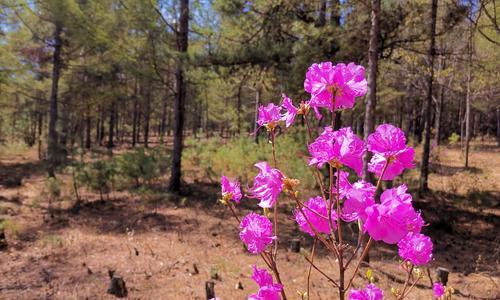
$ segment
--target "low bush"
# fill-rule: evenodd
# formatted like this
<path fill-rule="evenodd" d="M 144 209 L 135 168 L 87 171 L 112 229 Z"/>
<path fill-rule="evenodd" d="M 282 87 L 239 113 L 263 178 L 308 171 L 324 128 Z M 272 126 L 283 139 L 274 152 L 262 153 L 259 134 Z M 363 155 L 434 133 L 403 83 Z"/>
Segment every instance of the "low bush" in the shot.
<path fill-rule="evenodd" d="M 228 140 L 227 143 L 221 145 L 221 138 L 213 138 L 206 140 L 201 140 L 191 139 L 186 141 L 186 148 L 183 154 L 183 160 L 192 177 L 196 179 L 207 179 L 212 182 L 216 182 L 220 179 L 218 174 L 223 174 L 233 178 L 238 178 L 243 181 L 251 182 L 257 173 L 257 169 L 253 166 L 256 162 L 261 161 L 268 160 L 271 154 L 271 149 L 268 144 L 267 140 L 263 139 L 257 144 L 252 137 L 244 136 Z M 315 182 L 311 175 L 311 171 L 307 165 L 306 132 L 300 128 L 291 130 L 296 131 L 301 131 L 296 134 L 290 135 L 281 135 L 276 138 L 277 150 L 276 156 L 279 157 L 277 163 L 279 168 L 286 174 L 301 181 L 301 185 L 307 188 L 315 188 Z M 296 156 L 303 157 L 303 160 L 297 160 Z"/>
<path fill-rule="evenodd" d="M 79 168 L 76 177 L 77 181 L 81 183 L 87 187 L 91 190 L 95 192 L 99 192 L 101 200 L 104 200 L 103 197 L 104 194 L 108 195 L 111 191 L 113 186 L 114 181 L 114 177 L 116 173 L 116 165 L 114 160 L 99 160 L 86 164 Z"/>
<path fill-rule="evenodd" d="M 158 148 L 151 150 L 147 150 L 141 147 L 115 157 L 117 168 L 117 175 L 124 179 L 124 184 L 128 185 L 132 182 L 137 187 L 138 187 L 144 184 L 150 184 L 153 179 L 157 178 L 163 174 L 168 170 L 170 161 L 166 154 L 162 152 L 162 150 Z"/>

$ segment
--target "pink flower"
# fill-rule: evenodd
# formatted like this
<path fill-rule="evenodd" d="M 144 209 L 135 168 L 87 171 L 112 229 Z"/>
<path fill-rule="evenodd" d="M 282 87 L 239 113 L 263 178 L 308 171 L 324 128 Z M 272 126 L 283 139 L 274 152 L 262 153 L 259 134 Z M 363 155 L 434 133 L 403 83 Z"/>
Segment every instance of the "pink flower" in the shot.
<path fill-rule="evenodd" d="M 280 112 L 281 108 L 273 103 L 269 103 L 266 107 L 262 105 L 259 107 L 257 124 L 260 126 L 267 126 L 271 128 L 274 128 L 280 120 L 281 118 Z"/>
<path fill-rule="evenodd" d="M 333 131 L 331 127 L 326 127 L 323 132 L 314 142 L 309 145 L 308 149 L 313 158 L 309 160 L 309 165 L 316 165 L 321 168 L 326 163 L 332 163 L 340 166 L 343 165 L 350 167 L 360 176 L 362 172 L 362 157 L 365 151 L 365 146 L 363 141 L 359 137 L 355 135 L 350 127 L 341 128 L 339 131 Z"/>
<path fill-rule="evenodd" d="M 411 196 L 405 193 L 407 186 L 403 186 L 385 191 L 381 197 L 381 203 L 369 206 L 365 210 L 367 217 L 364 224 L 364 231 L 369 233 L 372 238 L 377 241 L 382 240 L 389 244 L 394 244 L 398 242 L 410 232 L 419 233 L 424 224 L 420 214 L 415 211 L 411 203 Z"/>
<path fill-rule="evenodd" d="M 356 97 L 360 97 L 365 95 L 367 91 L 367 82 L 365 76 L 365 71 L 364 67 L 351 63 L 347 65 L 341 63 L 334 66 L 331 62 L 323 62 L 318 64 L 314 64 L 310 66 L 306 74 L 306 78 L 304 82 L 304 87 L 307 92 L 311 93 L 311 106 L 316 107 L 325 107 L 332 111 L 333 109 L 352 108 Z"/>
<path fill-rule="evenodd" d="M 273 227 L 271 221 L 267 217 L 251 212 L 243 218 L 240 224 L 240 238 L 247 247 L 248 251 L 254 254 L 258 254 L 265 250 L 267 245 L 271 244 L 276 237 L 273 234 Z"/>
<path fill-rule="evenodd" d="M 433 287 L 434 297 L 439 299 L 441 297 L 445 294 L 445 289 L 441 282 L 435 282 L 433 285 Z"/>
<path fill-rule="evenodd" d="M 311 198 L 304 203 L 303 212 L 297 207 L 294 211 L 295 218 L 301 230 L 305 232 L 310 234 L 311 236 L 315 236 L 314 230 L 309 226 L 309 222 L 314 228 L 317 232 L 322 233 L 330 233 L 330 229 L 328 219 L 328 210 L 325 202 L 323 198 L 319 196 Z M 332 210 L 332 225 L 336 228 L 336 221 L 337 217 L 336 213 Z"/>
<path fill-rule="evenodd" d="M 255 165 L 260 171 L 258 175 L 255 178 L 253 186 L 249 191 L 250 193 L 250 197 L 259 199 L 260 201 L 258 205 L 263 208 L 269 208 L 273 207 L 279 195 L 282 190 L 282 184 L 284 177 L 282 173 L 277 169 L 271 168 L 267 162 L 260 162 L 255 164 Z"/>
<path fill-rule="evenodd" d="M 334 200 L 336 200 L 337 188 L 337 182 L 339 182 L 339 186 L 338 191 L 340 195 L 340 199 L 344 199 L 347 195 L 347 194 L 352 187 L 351 183 L 349 181 L 348 176 L 349 178 L 349 173 L 345 171 L 341 170 L 338 171 L 340 172 L 335 172 L 334 177 L 334 185 L 332 189 L 334 196 Z M 337 177 L 340 176 L 340 178 Z"/>
<path fill-rule="evenodd" d="M 242 197 L 240 186 L 240 184 L 236 181 L 230 181 L 226 176 L 222 176 L 221 179 L 221 184 L 222 194 L 223 200 L 228 201 L 233 200 L 237 203 L 239 203 Z"/>
<path fill-rule="evenodd" d="M 288 97 L 284 94 L 282 94 L 283 101 L 282 106 L 286 111 L 286 113 L 282 116 L 281 120 L 285 121 L 286 127 L 288 127 L 292 125 L 297 114 L 298 110 L 293 104 L 290 98 Z"/>
<path fill-rule="evenodd" d="M 382 300 L 384 296 L 384 294 L 382 290 L 378 288 L 373 284 L 368 284 L 364 290 L 351 290 L 349 294 L 348 300 Z"/>
<path fill-rule="evenodd" d="M 280 284 L 274 283 L 271 275 L 264 269 L 258 269 L 254 264 L 253 269 L 253 273 L 252 278 L 259 286 L 259 290 L 257 294 L 253 294 L 248 297 L 249 300 L 277 300 L 281 299 L 280 294 L 282 290 L 283 286 Z"/>
<path fill-rule="evenodd" d="M 380 198 L 381 202 L 385 202 L 391 200 L 397 200 L 403 203 L 410 204 L 412 203 L 412 198 L 411 194 L 406 193 L 407 189 L 408 189 L 406 185 L 404 184 L 394 188 L 388 189 L 386 190 L 382 193 Z"/>
<path fill-rule="evenodd" d="M 370 134 L 367 139 L 367 149 L 374 154 L 369 164 L 369 171 L 374 173 L 380 177 L 387 161 L 389 161 L 389 163 L 382 179 L 385 180 L 391 180 L 402 173 L 407 168 L 413 168 L 414 166 L 413 159 L 414 161 L 415 152 L 413 148 L 406 146 L 406 139 L 403 131 L 400 129 L 390 124 L 383 124 L 378 126 L 374 133 Z"/>
<path fill-rule="evenodd" d="M 415 265 L 424 265 L 430 262 L 432 258 L 433 243 L 429 237 L 419 233 L 411 233 L 411 231 L 408 235 L 398 242 L 399 254 L 403 259 L 409 261 Z"/>
<path fill-rule="evenodd" d="M 384 191 L 380 197 L 381 203 L 396 201 L 410 206 L 411 208 L 412 202 L 412 198 L 411 194 L 407 193 L 407 186 L 403 184 L 395 188 L 389 189 Z M 407 210 L 406 221 L 407 228 L 409 232 L 419 233 L 424 225 L 424 221 L 420 213 L 413 210 Z"/>
<path fill-rule="evenodd" d="M 376 188 L 371 183 L 360 180 L 351 185 L 351 186 L 347 191 L 342 211 L 342 217 L 346 222 L 350 222 L 360 218 L 364 222 L 367 217 L 366 211 L 365 213 L 366 208 L 374 204 L 375 204 L 375 194 Z"/>

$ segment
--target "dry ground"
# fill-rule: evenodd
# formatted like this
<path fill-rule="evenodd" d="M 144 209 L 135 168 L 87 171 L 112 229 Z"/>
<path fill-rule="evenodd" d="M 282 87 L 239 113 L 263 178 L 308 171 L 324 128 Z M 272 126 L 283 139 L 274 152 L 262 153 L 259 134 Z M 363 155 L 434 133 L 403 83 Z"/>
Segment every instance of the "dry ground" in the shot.
<path fill-rule="evenodd" d="M 43 166 L 38 162 L 34 150 L 20 153 L 4 153 L 0 158 L 0 184 L 7 185 L 15 173 L 22 177 L 22 185 L 18 187 L 0 187 L 0 219 L 5 219 L 9 249 L 0 252 L 0 299 L 115 299 L 106 293 L 109 284 L 108 271 L 115 270 L 124 277 L 129 291 L 129 299 L 204 299 L 204 283 L 216 274 L 216 294 L 222 299 L 243 299 L 258 288 L 251 278 L 251 264 L 263 266 L 258 257 L 247 254 L 239 242 L 236 224 L 227 211 L 216 203 L 218 186 L 190 183 L 185 196 L 162 202 L 155 213 L 153 207 L 147 199 L 125 193 L 114 193 L 108 202 L 96 201 L 97 195 L 82 193 L 86 201 L 77 215 L 67 210 L 73 201 L 70 178 L 63 177 L 65 183 L 61 200 L 52 204 L 55 208 L 51 214 L 47 212 L 49 196 L 46 192 Z M 462 159 L 459 149 L 442 147 L 433 158 L 433 173 L 430 180 L 434 193 L 418 200 L 417 204 L 430 224 L 424 229 L 435 241 L 435 258 L 431 265 L 431 270 L 440 265 L 451 270 L 450 285 L 457 290 L 452 299 L 499 299 L 500 209 L 499 205 L 500 151 L 491 144 L 475 144 L 471 157 L 472 168 L 466 172 L 462 167 Z M 305 290 L 306 264 L 301 254 L 289 252 L 288 247 L 292 238 L 300 237 L 304 248 L 309 249 L 312 241 L 299 233 L 292 220 L 282 218 L 280 227 L 285 234 L 279 252 L 281 273 L 290 299 L 298 299 L 296 290 Z M 403 274 L 398 268 L 398 259 L 394 248 L 377 244 L 371 254 L 371 263 L 379 286 L 386 290 L 387 299 L 391 299 L 390 287 L 400 287 Z M 314 270 L 311 299 L 335 299 L 336 291 Z M 316 263 L 335 276 L 336 262 L 320 248 Z M 409 299 L 432 299 L 428 278 L 424 278 Z M 364 279 L 360 277 L 355 280 L 356 287 L 364 285 Z M 410 181 L 416 176 L 414 172 L 405 176 L 405 181 Z M 248 205 L 237 213 L 243 214 L 253 205 Z M 289 214 L 292 205 L 286 205 L 283 210 Z M 396 278 L 387 277 L 385 273 L 394 273 Z M 237 289 L 239 281 L 244 289 Z"/>

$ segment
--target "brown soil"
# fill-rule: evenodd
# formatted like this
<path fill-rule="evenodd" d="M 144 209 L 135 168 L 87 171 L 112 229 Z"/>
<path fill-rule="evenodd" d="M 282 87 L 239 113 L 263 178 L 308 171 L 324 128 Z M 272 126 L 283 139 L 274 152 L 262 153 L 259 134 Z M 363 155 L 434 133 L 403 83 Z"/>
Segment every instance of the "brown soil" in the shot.
<path fill-rule="evenodd" d="M 256 291 L 257 286 L 250 278 L 252 264 L 264 267 L 258 257 L 246 253 L 239 241 L 236 223 L 224 208 L 217 204 L 218 186 L 189 182 L 182 198 L 170 196 L 157 207 L 151 203 L 151 199 L 125 193 L 112 193 L 110 201 L 100 202 L 95 194 L 82 192 L 84 203 L 78 213 L 72 213 L 70 208 L 74 201 L 70 176 L 60 175 L 64 180 L 62 195 L 55 201 L 46 191 L 43 164 L 37 161 L 35 152 L 31 151 L 19 155 L 5 155 L 0 158 L 0 186 L 13 176 L 21 177 L 21 186 L 0 187 L 0 219 L 8 220 L 6 230 L 9 249 L 0 252 L 0 299 L 115 299 L 105 292 L 109 286 L 108 270 L 114 270 L 124 278 L 128 289 L 128 299 L 205 299 L 205 282 L 214 276 L 216 295 L 222 299 L 244 299 L 247 295 Z M 500 209 L 499 205 L 500 155 L 498 149 L 485 144 L 478 144 L 471 157 L 473 169 L 465 170 L 461 167 L 460 150 L 441 147 L 439 156 L 433 156 L 433 173 L 430 180 L 434 193 L 416 201 L 429 225 L 423 230 L 432 237 L 435 244 L 434 259 L 430 267 L 433 278 L 435 268 L 439 266 L 451 269 L 449 285 L 455 289 L 454 299 L 500 299 L 500 271 L 499 267 L 500 239 Z M 279 267 L 290 299 L 298 299 L 296 291 L 305 291 L 307 265 L 302 255 L 287 250 L 292 238 L 300 237 L 304 249 L 310 249 L 312 241 L 299 232 L 291 219 L 281 217 L 279 230 L 284 233 L 279 254 Z M 379 286 L 384 289 L 389 300 L 391 287 L 401 287 L 404 274 L 399 267 L 397 254 L 394 247 L 376 245 L 371 252 L 371 265 Z M 314 269 L 312 273 L 311 299 L 334 299 L 337 291 Z M 315 263 L 334 277 L 336 270 L 336 261 L 320 246 Z M 424 277 L 408 299 L 432 299 L 429 279 Z M 355 287 L 362 287 L 367 281 L 360 276 L 355 281 Z M 256 205 L 246 205 L 238 211 L 241 216 Z M 415 178 L 416 172 L 411 172 L 403 179 L 408 182 Z M 283 212 L 289 215 L 291 204 L 283 205 Z M 237 289 L 239 281 L 244 289 Z M 48 211 L 49 201 L 53 208 Z"/>

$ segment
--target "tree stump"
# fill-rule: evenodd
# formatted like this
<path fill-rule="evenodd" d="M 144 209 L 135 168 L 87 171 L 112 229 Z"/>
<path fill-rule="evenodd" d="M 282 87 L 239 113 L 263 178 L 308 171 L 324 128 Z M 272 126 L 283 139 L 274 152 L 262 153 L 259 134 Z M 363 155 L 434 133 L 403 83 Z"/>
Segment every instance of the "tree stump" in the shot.
<path fill-rule="evenodd" d="M 441 267 L 438 267 L 436 270 L 437 276 L 437 280 L 443 284 L 445 287 L 447 284 L 448 280 L 449 270 L 445 268 Z"/>
<path fill-rule="evenodd" d="M 215 282 L 213 281 L 206 281 L 205 284 L 206 296 L 206 300 L 214 299 L 215 297 Z"/>
<path fill-rule="evenodd" d="M 295 238 L 291 240 L 291 251 L 295 253 L 299 253 L 300 251 L 300 239 L 296 238 Z"/>
<path fill-rule="evenodd" d="M 108 273 L 110 277 L 111 282 L 109 287 L 107 291 L 107 293 L 111 294 L 119 298 L 122 298 L 127 297 L 128 293 L 125 282 L 122 277 L 116 274 L 114 270 L 109 270 Z"/>
<path fill-rule="evenodd" d="M 7 249 L 8 245 L 5 235 L 4 229 L 2 229 L 4 228 L 0 229 L 0 250 L 3 250 Z"/>

